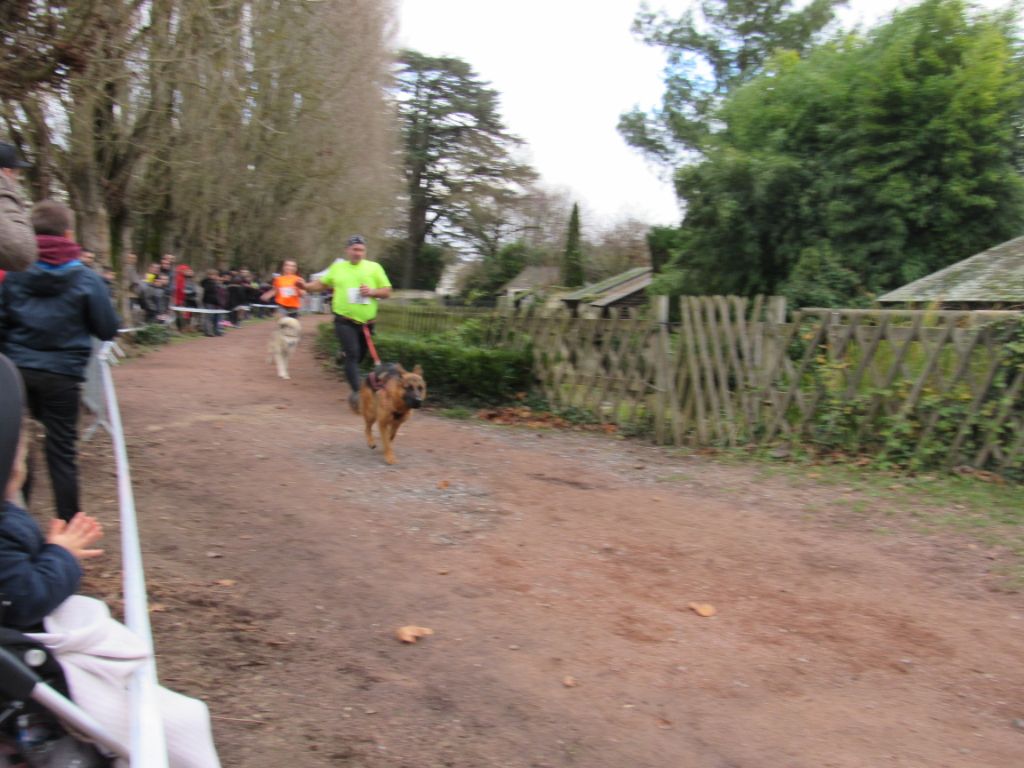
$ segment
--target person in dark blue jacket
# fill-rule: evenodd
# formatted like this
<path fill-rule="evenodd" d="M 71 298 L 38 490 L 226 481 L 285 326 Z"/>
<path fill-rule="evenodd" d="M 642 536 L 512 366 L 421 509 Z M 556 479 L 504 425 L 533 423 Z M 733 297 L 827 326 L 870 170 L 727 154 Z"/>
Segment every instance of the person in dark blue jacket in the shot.
<path fill-rule="evenodd" d="M 93 543 L 102 536 L 102 529 L 96 520 L 81 513 L 69 522 L 53 520 L 45 537 L 34 519 L 14 501 L 24 479 L 24 456 L 27 440 L 21 439 L 22 397 L 20 376 L 8 359 L 0 355 L 0 391 L 5 394 L 0 400 L 0 493 L 4 494 L 0 502 L 0 591 L 6 607 L 0 613 L 0 624 L 25 631 L 36 630 L 46 616 L 77 591 L 82 574 L 79 559 L 99 556 L 103 551 L 91 548 Z"/>
<path fill-rule="evenodd" d="M 80 248 L 72 239 L 72 213 L 68 207 L 51 199 L 38 203 L 31 212 L 39 253 L 37 263 L 24 272 L 9 273 L 0 287 L 0 349 L 18 368 L 24 381 L 30 414 L 46 428 L 45 453 L 57 508 L 57 516 L 68 522 L 80 510 L 77 459 L 77 426 L 81 385 L 92 349 L 92 337 L 110 341 L 117 333 L 118 320 L 102 277 L 79 262 Z M 31 477 L 25 488 L 26 501 L 31 492 Z"/>

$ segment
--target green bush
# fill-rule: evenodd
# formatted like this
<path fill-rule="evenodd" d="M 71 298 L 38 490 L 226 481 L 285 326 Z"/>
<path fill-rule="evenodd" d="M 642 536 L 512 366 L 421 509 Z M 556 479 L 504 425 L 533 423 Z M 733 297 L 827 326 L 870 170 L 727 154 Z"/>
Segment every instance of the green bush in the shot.
<path fill-rule="evenodd" d="M 374 343 L 383 361 L 400 363 L 409 371 L 417 364 L 422 367 L 427 384 L 428 400 L 437 403 L 466 403 L 482 405 L 494 405 L 509 401 L 519 392 L 528 390 L 532 383 L 532 352 L 528 349 L 511 349 L 481 346 L 477 327 L 470 326 L 431 336 L 414 336 L 380 331 L 374 334 Z M 325 323 L 318 327 L 317 349 L 333 360 L 338 354 L 338 344 L 331 324 Z M 372 364 L 368 358 L 363 367 L 367 371 Z"/>
<path fill-rule="evenodd" d="M 134 334 L 134 339 L 137 344 L 145 346 L 155 346 L 166 344 L 170 341 L 171 335 L 169 326 L 157 324 L 149 324 L 137 329 Z"/>

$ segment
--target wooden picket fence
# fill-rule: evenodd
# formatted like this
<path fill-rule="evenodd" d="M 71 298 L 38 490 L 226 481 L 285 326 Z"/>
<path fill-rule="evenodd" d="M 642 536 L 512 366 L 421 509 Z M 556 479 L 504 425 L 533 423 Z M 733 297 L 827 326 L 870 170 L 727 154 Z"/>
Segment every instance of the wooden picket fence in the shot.
<path fill-rule="evenodd" d="M 871 455 L 899 465 L 968 466 L 993 470 L 1024 479 L 1024 314 L 1007 312 L 911 311 L 810 309 L 787 314 L 776 298 L 686 297 L 679 300 L 680 322 L 668 323 L 667 300 L 660 300 L 654 313 L 593 318 L 541 312 L 500 313 L 432 308 L 396 308 L 382 318 L 381 327 L 423 332 L 449 329 L 473 319 L 482 325 L 491 345 L 531 345 L 537 383 L 554 408 L 579 410 L 628 432 L 652 434 L 659 444 L 725 446 L 779 444 L 817 446 L 819 450 Z"/>
<path fill-rule="evenodd" d="M 788 322 L 759 316 L 758 304 L 731 297 L 683 298 L 681 331 L 674 347 L 669 341 L 668 368 L 657 413 L 670 415 L 667 435 L 672 442 L 731 445 L 780 442 L 817 445 L 829 450 L 875 454 L 898 464 L 984 467 L 1014 473 L 1024 466 L 1024 320 L 1012 313 L 832 310 L 828 309 L 796 311 Z"/>

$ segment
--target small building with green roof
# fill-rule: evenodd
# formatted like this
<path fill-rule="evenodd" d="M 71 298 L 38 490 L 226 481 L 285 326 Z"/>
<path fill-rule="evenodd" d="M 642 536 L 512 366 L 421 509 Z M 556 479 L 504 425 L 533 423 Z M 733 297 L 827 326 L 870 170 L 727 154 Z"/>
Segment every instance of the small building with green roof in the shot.
<path fill-rule="evenodd" d="M 650 303 L 646 290 L 653 280 L 653 271 L 650 266 L 634 268 L 605 279 L 597 283 L 562 294 L 559 298 L 570 309 L 575 317 L 583 307 L 589 307 L 600 312 L 601 316 L 607 316 L 612 308 L 623 309 L 645 306 Z"/>
<path fill-rule="evenodd" d="M 877 300 L 880 304 L 935 305 L 951 309 L 1024 309 L 1024 235 L 993 247 L 881 296 Z"/>

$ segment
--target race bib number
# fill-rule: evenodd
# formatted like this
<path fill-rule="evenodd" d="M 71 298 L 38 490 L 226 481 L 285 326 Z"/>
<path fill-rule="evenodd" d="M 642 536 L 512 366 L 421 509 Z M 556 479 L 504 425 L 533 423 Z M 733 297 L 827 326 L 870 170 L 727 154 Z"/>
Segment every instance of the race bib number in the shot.
<path fill-rule="evenodd" d="M 371 299 L 367 296 L 362 296 L 358 287 L 348 289 L 348 303 L 353 304 L 369 304 Z"/>
<path fill-rule="evenodd" d="M 297 292 L 295 288 L 291 286 L 281 287 L 280 292 L 282 297 L 289 298 L 296 296 Z"/>

